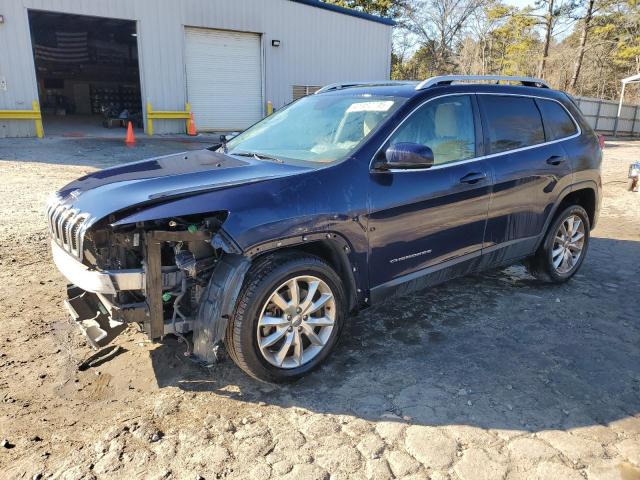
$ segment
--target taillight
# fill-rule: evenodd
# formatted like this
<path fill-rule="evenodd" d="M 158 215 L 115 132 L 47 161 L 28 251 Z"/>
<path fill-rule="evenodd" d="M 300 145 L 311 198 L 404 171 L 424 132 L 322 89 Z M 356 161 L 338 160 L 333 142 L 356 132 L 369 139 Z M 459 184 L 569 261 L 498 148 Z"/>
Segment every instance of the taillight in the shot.
<path fill-rule="evenodd" d="M 601 149 L 604 149 L 605 145 L 605 139 L 604 135 L 600 134 L 597 135 L 598 139 L 599 145 Z"/>

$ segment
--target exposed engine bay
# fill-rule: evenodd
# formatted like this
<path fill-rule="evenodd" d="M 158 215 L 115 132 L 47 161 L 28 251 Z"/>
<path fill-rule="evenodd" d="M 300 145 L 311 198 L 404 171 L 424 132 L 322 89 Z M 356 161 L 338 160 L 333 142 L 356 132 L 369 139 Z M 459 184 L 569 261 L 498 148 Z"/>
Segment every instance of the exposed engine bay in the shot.
<path fill-rule="evenodd" d="M 247 268 L 237 268 L 248 263 L 220 228 L 226 216 L 222 213 L 204 218 L 175 218 L 114 228 L 106 220 L 103 225 L 97 224 L 87 231 L 83 240 L 83 263 L 91 270 L 106 272 L 142 272 L 143 284 L 141 289 L 116 289 L 114 294 L 86 291 L 74 285 L 69 287 L 67 305 L 72 315 L 81 327 L 91 344 L 96 348 L 106 345 L 125 328 L 127 323 L 138 323 L 153 340 L 170 333 L 178 336 L 186 345 L 185 356 L 195 352 L 199 359 L 209 363 L 216 361 L 218 348 L 226 325 L 215 325 L 226 320 L 219 311 L 225 302 L 221 297 L 233 291 L 225 282 L 232 276 L 235 284 L 239 284 Z M 211 282 L 212 276 L 221 263 L 231 268 L 221 268 L 215 282 Z M 184 334 L 194 331 L 193 347 Z"/>

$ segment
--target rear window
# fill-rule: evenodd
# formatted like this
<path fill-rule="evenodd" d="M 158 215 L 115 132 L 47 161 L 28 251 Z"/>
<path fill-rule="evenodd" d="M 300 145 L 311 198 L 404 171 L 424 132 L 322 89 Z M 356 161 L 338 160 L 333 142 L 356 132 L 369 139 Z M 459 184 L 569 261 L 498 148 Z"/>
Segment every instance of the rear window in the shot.
<path fill-rule="evenodd" d="M 545 137 L 541 116 L 534 99 L 525 97 L 486 95 L 478 95 L 478 99 L 483 110 L 487 123 L 490 153 L 497 153 L 544 143 Z"/>
<path fill-rule="evenodd" d="M 555 140 L 567 137 L 577 133 L 577 127 L 565 109 L 558 103 L 554 101 L 537 99 L 543 117 L 547 140 Z"/>

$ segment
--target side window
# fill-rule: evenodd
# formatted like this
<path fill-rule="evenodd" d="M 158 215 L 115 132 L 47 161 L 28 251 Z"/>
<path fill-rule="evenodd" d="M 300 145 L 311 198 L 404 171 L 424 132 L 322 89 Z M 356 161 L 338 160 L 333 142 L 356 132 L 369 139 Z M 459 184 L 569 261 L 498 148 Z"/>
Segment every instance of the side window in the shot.
<path fill-rule="evenodd" d="M 567 137 L 577 133 L 577 127 L 565 109 L 558 103 L 554 101 L 537 99 L 538 105 L 542 113 L 547 139 L 549 141 Z"/>
<path fill-rule="evenodd" d="M 458 96 L 449 96 L 436 99 L 425 104 L 412 114 L 400 127 L 394 134 L 390 140 L 390 145 L 407 142 L 420 144 L 430 147 L 434 154 L 434 164 L 442 164 L 471 158 L 475 156 L 475 135 L 473 111 L 469 94 Z"/>
<path fill-rule="evenodd" d="M 541 116 L 534 99 L 530 98 L 513 96 L 483 95 L 478 95 L 478 99 L 482 107 L 484 115 L 488 123 L 487 128 L 490 153 L 497 153 L 543 143 L 545 138 Z"/>

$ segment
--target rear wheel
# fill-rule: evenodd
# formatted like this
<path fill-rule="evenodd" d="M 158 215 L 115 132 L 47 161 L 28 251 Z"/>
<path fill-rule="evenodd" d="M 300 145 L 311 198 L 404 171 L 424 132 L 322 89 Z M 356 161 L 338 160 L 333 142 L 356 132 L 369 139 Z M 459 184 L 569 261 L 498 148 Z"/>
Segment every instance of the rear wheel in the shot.
<path fill-rule="evenodd" d="M 346 307 L 344 289 L 339 277 L 328 264 L 319 258 L 306 255 L 276 255 L 260 260 L 248 273 L 233 316 L 228 327 L 226 342 L 230 355 L 237 365 L 253 377 L 264 381 L 279 382 L 296 380 L 315 368 L 327 358 L 337 342 L 344 320 Z"/>
<path fill-rule="evenodd" d="M 556 216 L 536 254 L 526 261 L 529 271 L 535 276 L 541 280 L 549 282 L 561 283 L 572 277 L 579 269 L 587 252 L 590 236 L 590 225 L 589 218 L 586 212 L 581 206 L 573 205 L 565 209 Z"/>

